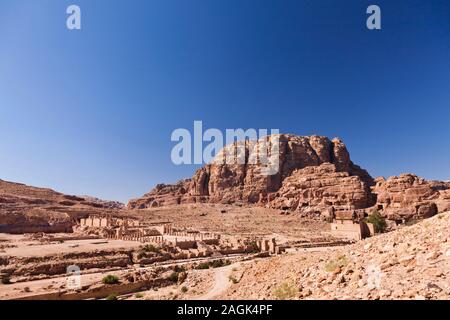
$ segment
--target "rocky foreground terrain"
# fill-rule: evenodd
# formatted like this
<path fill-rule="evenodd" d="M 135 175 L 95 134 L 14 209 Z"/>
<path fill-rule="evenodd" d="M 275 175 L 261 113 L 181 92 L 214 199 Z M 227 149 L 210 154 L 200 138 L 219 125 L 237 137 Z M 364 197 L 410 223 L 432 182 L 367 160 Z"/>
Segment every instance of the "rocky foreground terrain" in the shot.
<path fill-rule="evenodd" d="M 248 263 L 235 270 L 230 277 L 234 283 L 218 298 L 227 299 L 435 299 L 446 300 L 450 299 L 450 212 L 446 212 L 411 226 L 407 226 L 393 232 L 370 238 L 352 245 L 328 251 L 291 254 Z"/>

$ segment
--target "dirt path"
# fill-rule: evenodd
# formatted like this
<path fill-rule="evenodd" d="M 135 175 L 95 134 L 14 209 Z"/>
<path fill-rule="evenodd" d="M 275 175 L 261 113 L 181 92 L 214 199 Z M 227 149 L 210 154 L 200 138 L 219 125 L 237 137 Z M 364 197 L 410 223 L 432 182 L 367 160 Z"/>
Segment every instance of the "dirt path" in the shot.
<path fill-rule="evenodd" d="M 232 269 L 236 267 L 236 264 L 227 266 L 215 269 L 214 278 L 214 286 L 209 291 L 204 294 L 200 296 L 195 298 L 195 300 L 212 300 L 216 297 L 222 293 L 230 286 L 230 282 L 229 277 L 231 275 Z"/>

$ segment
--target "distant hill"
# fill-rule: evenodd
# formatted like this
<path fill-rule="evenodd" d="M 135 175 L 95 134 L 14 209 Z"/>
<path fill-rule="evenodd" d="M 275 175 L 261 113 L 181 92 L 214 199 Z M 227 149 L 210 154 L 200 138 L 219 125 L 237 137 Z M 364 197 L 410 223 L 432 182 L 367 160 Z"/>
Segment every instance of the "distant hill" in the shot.
<path fill-rule="evenodd" d="M 21 233 L 44 232 L 71 232 L 76 219 L 89 216 L 91 214 L 103 214 L 115 212 L 122 207 L 119 203 L 104 201 L 95 198 L 66 195 L 47 188 L 39 188 L 11 182 L 0 180 L 0 233 Z"/>

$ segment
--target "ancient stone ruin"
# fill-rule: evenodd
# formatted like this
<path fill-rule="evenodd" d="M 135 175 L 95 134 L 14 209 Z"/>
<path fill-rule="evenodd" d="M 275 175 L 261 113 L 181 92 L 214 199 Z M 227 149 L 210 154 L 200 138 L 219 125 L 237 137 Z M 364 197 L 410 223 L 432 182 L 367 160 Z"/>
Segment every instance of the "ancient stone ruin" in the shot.
<path fill-rule="evenodd" d="M 125 218 L 120 218 L 109 216 L 91 216 L 80 219 L 76 232 L 88 235 L 95 233 L 107 239 L 115 240 L 134 241 L 146 244 L 151 244 L 159 247 L 164 246 L 180 249 L 182 255 L 177 258 L 191 258 L 196 257 L 209 256 L 216 252 L 225 255 L 258 251 L 276 254 L 282 252 L 281 248 L 277 246 L 275 239 L 267 240 L 256 237 L 241 239 L 237 237 L 222 237 L 218 234 L 177 227 L 172 223 L 146 223 L 135 219 Z"/>
<path fill-rule="evenodd" d="M 330 225 L 332 234 L 338 237 L 341 237 L 357 241 L 373 236 L 375 233 L 374 226 L 370 223 L 364 222 L 365 215 L 364 211 L 360 210 L 359 211 L 353 210 L 342 210 L 334 212 L 333 216 L 333 220 Z"/>

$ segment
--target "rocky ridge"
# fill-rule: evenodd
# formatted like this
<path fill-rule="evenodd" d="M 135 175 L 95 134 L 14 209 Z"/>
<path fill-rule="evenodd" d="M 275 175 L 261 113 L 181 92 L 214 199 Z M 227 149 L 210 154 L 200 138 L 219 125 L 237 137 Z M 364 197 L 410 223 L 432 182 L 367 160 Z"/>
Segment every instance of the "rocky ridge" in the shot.
<path fill-rule="evenodd" d="M 85 198 L 77 196 L 67 195 L 45 188 L 38 188 L 22 184 L 9 182 L 0 180 L 0 233 L 24 233 L 47 232 L 71 232 L 76 219 L 87 217 L 92 214 L 117 212 L 118 211 L 110 206 L 109 202 L 93 201 L 89 198 Z"/>
<path fill-rule="evenodd" d="M 406 220 L 426 218 L 450 209 L 450 182 L 428 181 L 412 174 L 406 174 L 395 177 L 373 179 L 367 171 L 354 164 L 344 143 L 339 138 L 331 139 L 321 136 L 299 136 L 284 134 L 262 138 L 255 143 L 248 142 L 226 146 L 211 163 L 198 170 L 191 179 L 182 180 L 172 185 L 161 184 L 140 198 L 128 201 L 128 209 L 141 209 L 191 203 L 217 203 L 266 206 L 272 208 L 316 216 L 328 217 L 339 211 L 350 218 L 356 211 L 358 216 L 366 216 L 376 209 L 389 219 L 402 222 Z M 280 141 L 278 157 L 280 170 L 277 174 L 269 176 L 260 174 L 264 166 L 250 161 L 252 154 L 258 154 L 259 147 L 263 142 L 268 150 L 275 137 Z M 226 162 L 226 157 L 234 156 L 234 161 L 241 154 L 245 155 L 244 164 L 230 164 Z"/>
<path fill-rule="evenodd" d="M 433 181 L 428 181 L 413 174 L 401 174 L 403 175 L 390 177 L 388 179 L 380 178 L 376 178 L 376 185 L 372 188 L 377 197 L 377 207 L 382 210 L 387 218 L 391 220 L 421 218 L 428 218 L 440 212 L 450 211 L 450 184 L 445 182 Z"/>
<path fill-rule="evenodd" d="M 329 179 L 340 178 L 340 173 L 351 177 L 352 185 L 366 199 L 340 199 L 343 205 L 357 207 L 370 205 L 372 201 L 368 192 L 370 186 L 374 183 L 372 177 L 365 171 L 351 161 L 350 156 L 343 142 L 338 138 L 331 140 L 326 137 L 316 136 L 305 137 L 292 135 L 279 135 L 279 164 L 278 173 L 273 175 L 260 175 L 263 165 L 249 161 L 253 150 L 257 148 L 263 139 L 267 139 L 266 143 L 270 146 L 275 136 L 270 136 L 259 140 L 257 144 L 245 143 L 245 164 L 228 164 L 223 154 L 234 154 L 232 149 L 236 148 L 236 144 L 226 147 L 213 162 L 198 170 L 192 178 L 181 181 L 173 185 L 159 184 L 149 193 L 138 199 L 131 200 L 128 204 L 129 209 L 140 209 L 178 204 L 204 202 L 233 204 L 237 203 L 250 204 L 265 204 L 273 199 L 273 194 L 282 189 L 287 178 L 291 177 L 297 170 L 329 164 L 334 166 L 323 167 L 322 173 L 325 179 L 329 172 Z"/>

